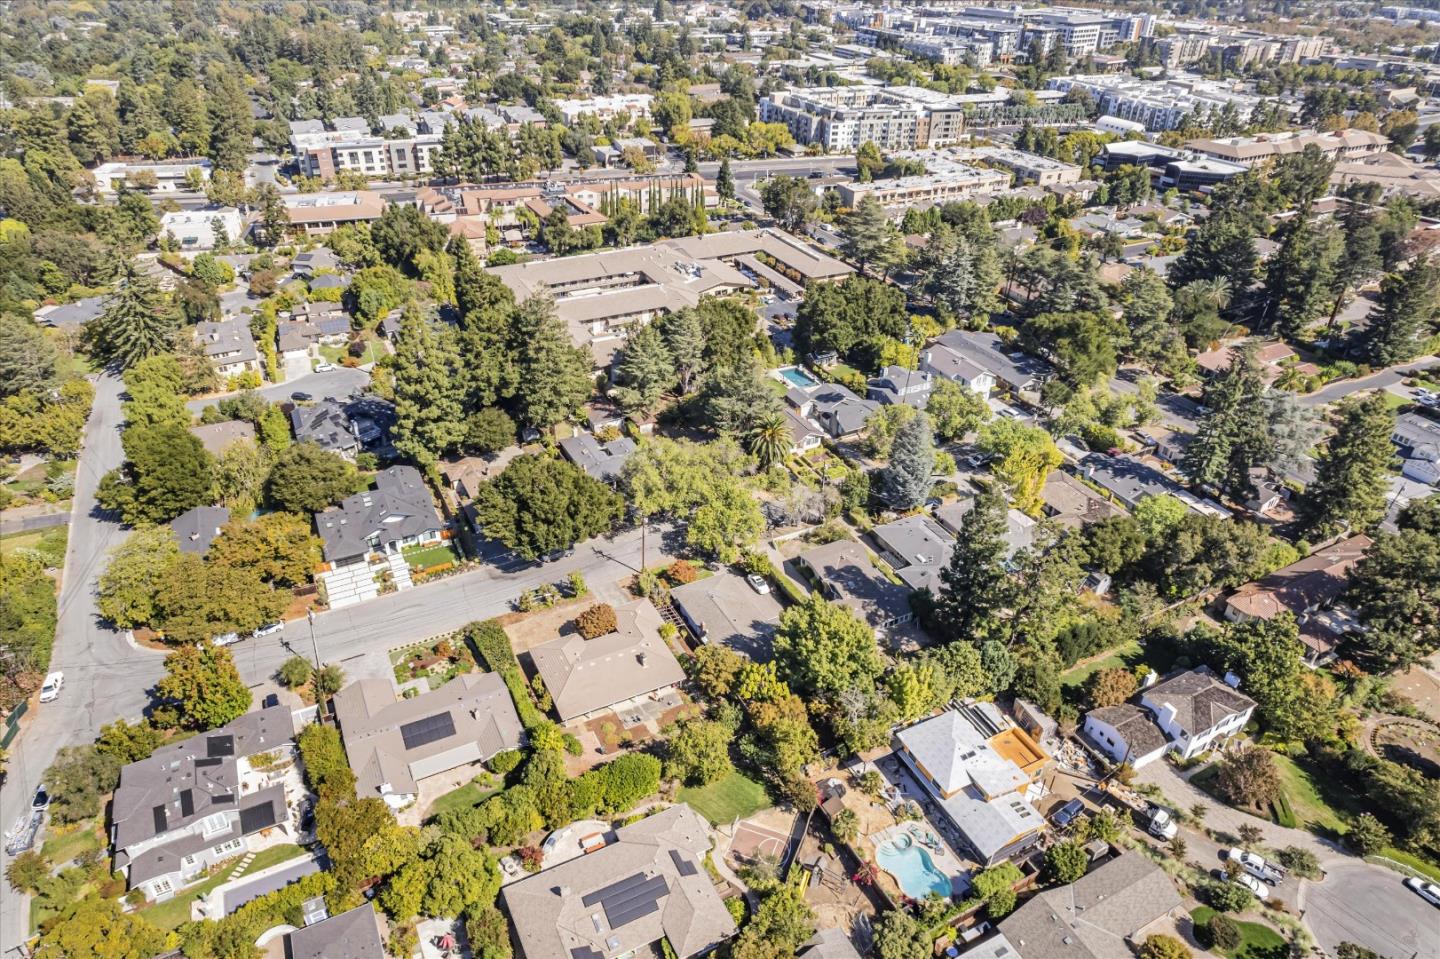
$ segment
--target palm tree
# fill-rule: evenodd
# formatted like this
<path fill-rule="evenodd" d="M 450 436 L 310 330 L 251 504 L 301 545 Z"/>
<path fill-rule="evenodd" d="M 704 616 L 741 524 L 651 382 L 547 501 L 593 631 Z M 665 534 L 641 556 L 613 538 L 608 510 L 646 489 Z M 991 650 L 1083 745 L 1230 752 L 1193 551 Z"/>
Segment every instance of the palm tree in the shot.
<path fill-rule="evenodd" d="M 761 417 L 748 434 L 747 443 L 749 450 L 757 458 L 762 468 L 767 468 L 785 459 L 791 447 L 792 441 L 788 423 L 781 413 L 768 413 Z"/>

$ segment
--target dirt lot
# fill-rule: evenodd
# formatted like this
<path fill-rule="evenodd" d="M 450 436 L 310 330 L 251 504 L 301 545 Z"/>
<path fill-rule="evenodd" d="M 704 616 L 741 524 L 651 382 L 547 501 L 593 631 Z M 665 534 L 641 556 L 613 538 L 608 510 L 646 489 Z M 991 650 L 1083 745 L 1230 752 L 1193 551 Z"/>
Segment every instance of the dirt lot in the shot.
<path fill-rule="evenodd" d="M 1392 688 L 1397 692 L 1412 700 L 1420 711 L 1434 721 L 1440 722 L 1440 678 L 1436 674 L 1440 669 L 1435 658 L 1428 663 L 1413 666 L 1404 673 L 1395 677 Z"/>
<path fill-rule="evenodd" d="M 497 619 L 510 638 L 512 647 L 518 654 L 553 640 L 573 630 L 573 620 L 596 601 L 589 595 L 576 599 L 566 600 L 548 609 L 524 613 L 516 612 L 503 615 Z"/>

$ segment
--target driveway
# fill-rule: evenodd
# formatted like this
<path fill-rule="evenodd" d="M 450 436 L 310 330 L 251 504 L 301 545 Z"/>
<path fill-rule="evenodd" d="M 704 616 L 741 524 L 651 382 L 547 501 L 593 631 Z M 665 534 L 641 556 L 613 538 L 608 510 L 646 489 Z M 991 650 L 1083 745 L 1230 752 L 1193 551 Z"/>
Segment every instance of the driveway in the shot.
<path fill-rule="evenodd" d="M 1322 948 L 1333 956 L 1339 944 L 1348 941 L 1364 946 L 1389 959 L 1440 959 L 1440 908 L 1431 905 L 1403 886 L 1403 878 L 1400 874 L 1357 860 L 1329 864 L 1325 882 L 1304 884 L 1300 901 L 1302 917 Z"/>

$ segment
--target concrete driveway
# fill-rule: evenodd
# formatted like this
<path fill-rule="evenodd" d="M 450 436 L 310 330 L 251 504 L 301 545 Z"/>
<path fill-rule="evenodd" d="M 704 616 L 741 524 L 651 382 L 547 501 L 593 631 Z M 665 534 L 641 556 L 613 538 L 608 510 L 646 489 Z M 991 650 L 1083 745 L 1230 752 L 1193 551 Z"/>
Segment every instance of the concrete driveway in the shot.
<path fill-rule="evenodd" d="M 265 386 L 256 391 L 269 402 L 285 402 L 290 400 L 291 394 L 298 391 L 308 393 L 315 400 L 330 398 L 343 398 L 364 391 L 370 380 L 369 374 L 362 370 L 343 367 L 337 367 L 330 371 L 322 373 L 311 373 L 297 379 Z M 188 401 L 187 408 L 194 413 L 200 413 L 205 407 L 217 404 L 221 400 L 233 394 L 224 394 Z"/>
<path fill-rule="evenodd" d="M 1305 883 L 1300 898 L 1302 918 L 1327 954 L 1333 955 L 1341 942 L 1352 942 L 1372 950 L 1387 959 L 1440 959 L 1440 908 L 1431 905 L 1405 887 L 1400 874 L 1357 860 L 1328 864 L 1326 879 L 1320 883 Z"/>

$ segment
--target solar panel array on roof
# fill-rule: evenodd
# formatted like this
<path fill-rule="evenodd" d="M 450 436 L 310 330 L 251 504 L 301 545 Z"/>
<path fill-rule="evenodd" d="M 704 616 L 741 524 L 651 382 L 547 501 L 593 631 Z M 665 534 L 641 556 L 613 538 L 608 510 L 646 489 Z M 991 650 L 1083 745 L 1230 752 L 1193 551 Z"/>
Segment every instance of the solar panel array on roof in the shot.
<path fill-rule="evenodd" d="M 212 805 L 220 805 L 233 803 L 235 799 L 234 793 L 223 793 L 212 796 Z"/>
<path fill-rule="evenodd" d="M 218 766 L 223 764 L 223 760 L 219 758 L 203 758 L 196 760 L 194 765 L 198 768 L 203 767 L 209 767 Z"/>
<path fill-rule="evenodd" d="M 414 749 L 455 735 L 456 731 L 452 717 L 448 711 L 402 725 L 400 729 L 405 749 Z"/>
<path fill-rule="evenodd" d="M 262 804 L 241 810 L 240 817 L 241 832 L 245 835 L 272 826 L 276 823 L 276 815 L 273 802 L 267 802 Z"/>
<path fill-rule="evenodd" d="M 698 872 L 697 868 L 688 860 L 681 855 L 678 850 L 670 849 L 669 854 L 679 874 L 683 877 L 696 875 Z"/>
<path fill-rule="evenodd" d="M 187 817 L 194 815 L 194 808 L 193 791 L 189 789 L 185 789 L 180 794 L 179 799 L 182 816 Z"/>
<path fill-rule="evenodd" d="M 582 903 L 587 906 L 599 904 L 605 912 L 608 923 L 613 930 L 659 910 L 658 898 L 669 893 L 668 884 L 664 876 L 646 877 L 644 873 L 637 873 L 631 876 L 605 887 L 582 898 Z"/>
<path fill-rule="evenodd" d="M 572 959 L 603 959 L 603 954 L 587 945 L 573 948 L 570 950 Z"/>
<path fill-rule="evenodd" d="M 234 737 L 230 735 L 207 736 L 206 742 L 207 756 L 212 758 L 230 756 L 234 754 Z"/>
<path fill-rule="evenodd" d="M 167 831 L 168 825 L 165 807 L 162 805 L 157 805 L 152 808 L 152 816 L 155 833 L 159 834 Z"/>

